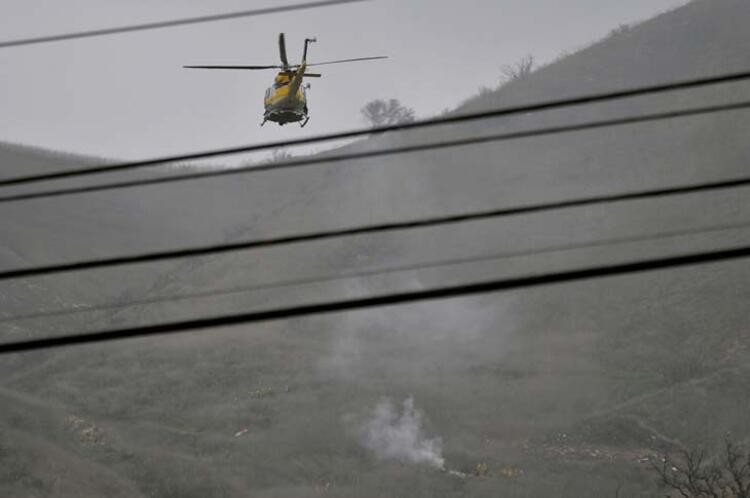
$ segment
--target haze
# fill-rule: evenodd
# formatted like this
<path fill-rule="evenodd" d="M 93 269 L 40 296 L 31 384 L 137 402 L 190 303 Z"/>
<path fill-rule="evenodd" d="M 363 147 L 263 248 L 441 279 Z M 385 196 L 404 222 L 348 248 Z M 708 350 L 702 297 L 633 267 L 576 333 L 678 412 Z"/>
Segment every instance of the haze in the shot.
<path fill-rule="evenodd" d="M 707 496 L 684 488 L 702 479 L 712 496 L 747 497 L 718 487 L 738 482 L 750 490 L 750 313 L 750 266 L 747 259 L 719 260 L 719 256 L 750 254 L 749 150 L 750 79 L 730 83 L 408 131 L 368 134 L 349 144 L 325 144 L 339 155 L 477 137 L 482 143 L 326 162 L 323 154 L 303 167 L 277 166 L 179 182 L 170 181 L 0 204 L 0 344 L 134 328 L 142 332 L 153 325 L 226 316 L 487 283 L 573 273 L 591 278 L 447 299 L 197 330 L 92 344 L 0 355 L 0 497 L 121 498 L 392 498 L 635 498 Z M 371 98 L 397 98 L 423 116 L 467 112 L 750 70 L 750 1 L 694 0 L 682 6 L 657 1 L 374 1 L 364 4 L 209 25 L 0 51 L 0 177 L 5 179 L 96 165 L 102 159 L 51 152 L 49 148 L 120 159 L 310 135 L 360 125 L 359 108 Z M 318 35 L 315 60 L 387 54 L 392 60 L 368 64 L 328 67 L 313 83 L 310 127 L 258 127 L 268 74 L 184 71 L 181 64 L 276 63 L 276 33 L 284 30 L 296 55 L 305 36 Z M 250 3 L 57 1 L 40 4 L 3 2 L 2 39 L 243 8 Z M 219 245 L 225 251 L 21 279 L 7 279 L 9 270 Z M 172 175 L 170 167 L 3 188 L 0 194 Z M 711 262 L 604 276 L 601 268 L 676 259 L 688 255 Z M 501 66 L 529 54 L 545 65 L 500 79 Z M 270 244 L 239 251 L 250 242 L 313 234 L 303 242 Z M 485 138 L 541 128 L 557 132 L 499 141 Z M 711 457 L 695 466 L 685 461 L 703 453 Z M 612 119 L 652 117 L 614 126 Z M 409 229 L 381 230 L 393 223 L 408 223 Z M 249 158 L 219 158 L 214 167 Z M 322 236 L 350 228 L 358 235 Z"/>
<path fill-rule="evenodd" d="M 359 110 L 370 99 L 396 97 L 423 117 L 434 115 L 473 95 L 481 86 L 495 87 L 499 79 L 501 66 L 531 53 L 542 64 L 594 41 L 621 24 L 642 20 L 685 2 L 677 0 L 631 0 L 620 2 L 593 0 L 408 0 L 375 0 L 368 3 L 238 20 L 220 23 L 0 51 L 0 139 L 65 151 L 117 158 L 136 158 L 321 133 L 364 125 Z M 133 1 L 105 0 L 4 0 L 0 9 L 0 32 L 5 39 L 276 5 L 276 2 L 216 0 L 209 3 L 196 0 Z M 185 63 L 277 64 L 276 35 L 281 31 L 287 32 L 290 57 L 298 59 L 304 37 L 318 36 L 310 59 L 321 60 L 385 54 L 392 58 L 386 61 L 326 67 L 323 79 L 312 82 L 311 103 L 312 120 L 306 130 L 268 126 L 261 130 L 262 97 L 274 73 L 243 73 L 191 72 L 180 68 Z"/>

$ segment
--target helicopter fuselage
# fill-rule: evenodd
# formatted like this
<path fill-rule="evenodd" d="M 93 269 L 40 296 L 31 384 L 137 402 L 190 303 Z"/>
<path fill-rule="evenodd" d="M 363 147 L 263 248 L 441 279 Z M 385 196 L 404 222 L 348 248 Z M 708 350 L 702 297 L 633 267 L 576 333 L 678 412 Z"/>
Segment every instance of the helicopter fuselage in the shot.
<path fill-rule="evenodd" d="M 305 65 L 304 63 L 296 72 L 282 71 L 276 76 L 274 85 L 267 89 L 264 101 L 265 110 L 264 121 L 271 121 L 283 125 L 289 123 L 299 122 L 308 120 L 307 96 L 302 83 L 304 77 Z"/>
<path fill-rule="evenodd" d="M 262 70 L 275 69 L 280 70 L 277 75 L 273 86 L 267 89 L 264 100 L 264 119 L 261 126 L 270 121 L 283 125 L 290 123 L 299 123 L 303 128 L 309 120 L 306 89 L 302 84 L 304 78 L 321 78 L 321 73 L 306 73 L 308 50 L 310 43 L 316 42 L 316 38 L 306 38 L 301 64 L 290 64 L 287 57 L 285 37 L 283 33 L 279 33 L 279 47 L 280 65 L 187 65 L 182 67 L 191 69 L 248 70 Z M 364 57 L 323 62 L 311 64 L 317 66 L 388 58 L 384 56 L 377 56 L 375 57 Z"/>
<path fill-rule="evenodd" d="M 266 90 L 266 96 L 264 100 L 265 111 L 264 116 L 265 120 L 283 124 L 302 121 L 307 118 L 308 111 L 307 106 L 307 98 L 304 88 L 299 88 L 296 93 L 292 94 L 288 85 L 277 87 L 275 85 Z"/>

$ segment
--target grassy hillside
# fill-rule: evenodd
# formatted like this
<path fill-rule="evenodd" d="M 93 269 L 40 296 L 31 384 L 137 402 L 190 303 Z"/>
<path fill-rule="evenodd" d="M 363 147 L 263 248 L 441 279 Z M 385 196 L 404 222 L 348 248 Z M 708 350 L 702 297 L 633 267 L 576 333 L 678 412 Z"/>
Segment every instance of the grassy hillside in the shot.
<path fill-rule="evenodd" d="M 750 277 L 745 261 L 416 306 L 185 335 L 164 340 L 133 341 L 1 359 L 0 490 L 4 496 L 363 496 L 493 496 L 540 497 L 656 496 L 657 489 L 644 461 L 657 450 L 713 443 L 727 432 L 744 441 L 750 434 L 745 405 L 750 393 L 747 305 Z M 8 265 L 114 254 L 330 227 L 729 177 L 746 172 L 748 114 L 734 113 L 308 169 L 1 207 L 2 263 Z M 0 323 L 3 338 L 157 321 L 561 268 L 734 245 L 747 240 L 749 208 L 742 190 L 518 217 L 499 221 L 326 243 L 1 286 L 0 295 L 13 313 L 213 290 L 452 258 L 526 252 L 581 243 L 724 226 L 722 231 L 592 247 L 388 275 L 49 318 Z M 736 0 L 701 0 L 625 30 L 519 80 L 465 102 L 456 112 L 750 68 L 750 36 L 744 26 L 750 4 Z M 747 84 L 475 124 L 456 129 L 381 136 L 348 146 L 362 148 L 680 107 L 749 96 Z M 423 438 L 441 437 L 445 467 L 467 475 L 450 474 L 403 458 L 378 458 L 362 435 L 383 397 L 399 405 L 411 395 L 422 416 Z M 6 164 L 36 164 L 38 153 L 2 146 L 0 158 Z M 39 164 L 40 169 L 68 166 L 62 159 Z"/>

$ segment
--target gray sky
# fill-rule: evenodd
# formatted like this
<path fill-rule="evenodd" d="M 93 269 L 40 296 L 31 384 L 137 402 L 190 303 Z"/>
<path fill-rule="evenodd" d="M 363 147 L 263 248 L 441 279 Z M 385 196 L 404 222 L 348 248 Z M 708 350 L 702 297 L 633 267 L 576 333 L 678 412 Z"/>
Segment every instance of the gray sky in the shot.
<path fill-rule="evenodd" d="M 359 110 L 369 99 L 397 97 L 424 118 L 451 107 L 475 93 L 480 86 L 496 84 L 501 66 L 531 53 L 542 63 L 592 42 L 620 24 L 642 20 L 686 1 L 678 0 L 375 0 L 369 3 L 273 15 L 194 26 L 0 50 L 0 139 L 74 152 L 129 159 L 322 133 L 363 125 Z M 292 3 L 296 0 L 259 1 L 255 0 L 127 0 L 2 0 L 0 7 L 0 38 L 7 39 Z M 317 35 L 319 43 L 312 47 L 310 61 L 388 54 L 391 60 L 326 67 L 310 92 L 312 121 L 303 131 L 294 126 L 260 128 L 263 94 L 273 77 L 273 72 L 238 72 L 190 71 L 181 69 L 182 64 L 278 64 L 276 35 L 285 31 L 291 60 L 299 57 L 303 38 Z"/>

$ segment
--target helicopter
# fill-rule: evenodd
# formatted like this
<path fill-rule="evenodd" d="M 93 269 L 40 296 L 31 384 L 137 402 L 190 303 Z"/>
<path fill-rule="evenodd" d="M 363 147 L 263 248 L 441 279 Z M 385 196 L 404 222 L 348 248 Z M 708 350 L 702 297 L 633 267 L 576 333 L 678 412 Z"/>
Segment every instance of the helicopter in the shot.
<path fill-rule="evenodd" d="M 265 110 L 261 127 L 268 121 L 274 122 L 282 126 L 289 123 L 299 123 L 302 128 L 309 122 L 310 118 L 307 103 L 307 95 L 306 90 L 310 89 L 310 84 L 303 85 L 304 78 L 321 78 L 321 73 L 308 73 L 307 68 L 311 66 L 317 66 L 353 62 L 375 60 L 389 58 L 385 56 L 365 57 L 308 64 L 307 59 L 309 44 L 317 42 L 316 38 L 305 38 L 302 60 L 300 64 L 290 65 L 287 56 L 285 37 L 284 33 L 280 33 L 278 41 L 281 65 L 234 65 L 230 66 L 210 65 L 191 65 L 182 67 L 189 69 L 257 70 L 275 69 L 279 70 L 275 78 L 273 85 L 266 90 L 264 101 Z"/>

